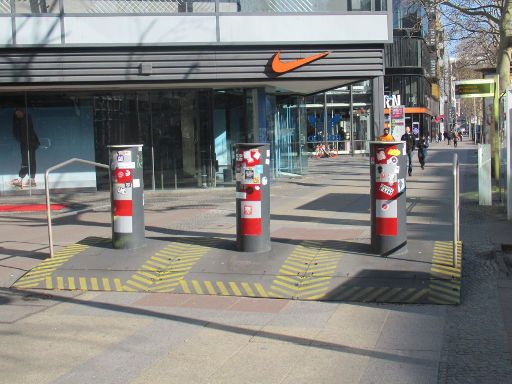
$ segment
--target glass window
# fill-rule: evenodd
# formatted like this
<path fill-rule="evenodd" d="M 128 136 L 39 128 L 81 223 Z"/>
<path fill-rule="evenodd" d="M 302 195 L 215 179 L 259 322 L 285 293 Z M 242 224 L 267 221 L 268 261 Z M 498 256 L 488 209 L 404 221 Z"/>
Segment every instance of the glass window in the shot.
<path fill-rule="evenodd" d="M 371 11 L 371 0 L 349 0 L 348 3 L 348 10 L 351 11 Z"/>
<path fill-rule="evenodd" d="M 269 102 L 272 113 L 266 115 L 272 120 L 267 123 L 270 128 L 270 138 L 273 157 L 272 155 L 273 170 L 275 175 L 284 174 L 290 175 L 305 174 L 307 167 L 306 126 L 306 116 L 304 98 L 297 96 L 269 96 Z"/>
<path fill-rule="evenodd" d="M 10 14 L 11 12 L 11 7 L 10 0 L 0 0 L 0 14 Z"/>
<path fill-rule="evenodd" d="M 56 13 L 60 12 L 59 4 L 59 0 L 32 0 L 28 1 L 14 1 L 15 12 L 19 14 L 21 13 L 26 14 L 35 14 Z"/>
<path fill-rule="evenodd" d="M 371 81 L 365 81 L 352 85 L 352 111 L 353 133 L 353 150 L 355 153 L 360 152 L 365 152 L 368 150 L 367 143 L 371 138 L 372 118 L 372 90 Z"/>
<path fill-rule="evenodd" d="M 428 32 L 428 22 L 423 7 L 409 0 L 405 1 L 401 0 L 393 0 L 393 29 L 404 29 L 409 30 L 413 35 L 426 37 Z"/>
<path fill-rule="evenodd" d="M 375 0 L 375 11 L 387 11 L 387 0 Z"/>
<path fill-rule="evenodd" d="M 419 106 L 418 101 L 418 94 L 419 96 L 418 89 L 418 77 L 416 76 L 411 76 L 410 89 L 410 94 L 409 98 L 410 106 L 413 107 L 417 107 Z"/>
<path fill-rule="evenodd" d="M 161 1 L 147 0 L 63 0 L 65 13 L 103 13 L 107 14 L 114 13 L 126 13 L 128 14 L 137 13 L 215 13 L 215 0 L 161 0 Z M 223 1 L 223 7 L 227 12 L 230 7 L 236 9 L 238 3 L 231 1 Z"/>
<path fill-rule="evenodd" d="M 280 13 L 297 13 L 320 12 L 342 12 L 347 10 L 347 0 L 220 0 L 219 5 L 219 12 L 234 12 L 255 13 L 259 12 Z"/>

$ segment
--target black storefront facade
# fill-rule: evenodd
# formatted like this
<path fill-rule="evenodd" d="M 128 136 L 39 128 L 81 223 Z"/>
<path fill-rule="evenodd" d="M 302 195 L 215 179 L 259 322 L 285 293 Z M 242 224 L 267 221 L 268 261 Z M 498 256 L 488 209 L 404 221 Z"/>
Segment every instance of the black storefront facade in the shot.
<path fill-rule="evenodd" d="M 308 97 L 322 91 L 364 82 L 371 85 L 371 115 L 367 120 L 371 137 L 383 123 L 384 43 L 372 41 L 322 44 L 309 42 L 250 44 L 119 44 L 108 46 L 104 44 L 63 44 L 56 46 L 49 44 L 32 46 L 15 44 L 0 49 L 0 132 L 2 149 L 0 153 L 0 195 L 44 190 L 44 170 L 55 164 L 75 157 L 108 164 L 107 146 L 119 144 L 143 144 L 144 170 L 144 188 L 149 189 L 173 189 L 233 185 L 233 144 L 240 142 L 267 142 L 271 144 L 273 176 L 307 173 L 308 151 Z M 35 184 L 22 189 L 11 187 L 10 182 L 17 177 L 22 159 L 19 145 L 12 133 L 13 121 L 16 109 L 23 110 L 27 128 L 29 118 L 40 143 L 35 153 Z M 104 172 L 71 165 L 52 177 L 52 187 L 60 189 L 96 190 L 108 187 L 108 176 Z M 271 65 L 279 51 L 282 63 L 290 63 L 324 52 L 326 56 L 284 73 L 276 73 Z M 386 12 L 380 11 L 379 15 L 389 17 Z M 350 13 L 342 12 L 343 16 L 353 17 Z"/>

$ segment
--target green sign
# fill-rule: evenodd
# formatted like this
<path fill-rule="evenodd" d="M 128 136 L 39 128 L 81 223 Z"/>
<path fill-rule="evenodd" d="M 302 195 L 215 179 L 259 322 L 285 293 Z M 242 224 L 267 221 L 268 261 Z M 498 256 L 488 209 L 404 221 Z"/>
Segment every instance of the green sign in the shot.
<path fill-rule="evenodd" d="M 457 99 L 462 98 L 489 97 L 494 97 L 494 86 L 495 88 L 494 80 L 490 79 L 481 79 L 479 80 L 469 80 L 459 81 L 455 83 L 455 96 Z"/>

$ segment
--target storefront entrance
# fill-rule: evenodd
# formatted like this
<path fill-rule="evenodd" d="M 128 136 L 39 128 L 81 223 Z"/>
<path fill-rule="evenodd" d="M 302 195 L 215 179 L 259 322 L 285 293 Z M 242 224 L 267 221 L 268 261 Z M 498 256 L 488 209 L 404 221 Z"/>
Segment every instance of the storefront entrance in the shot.
<path fill-rule="evenodd" d="M 273 175 L 302 174 L 307 171 L 307 157 L 304 150 L 305 144 L 306 115 L 302 97 L 268 95 L 261 89 L 189 89 L 124 91 L 108 92 L 29 93 L 0 96 L 0 131 L 2 147 L 0 154 L 0 194 L 24 193 L 44 190 L 44 170 L 51 166 L 74 157 L 108 164 L 107 146 L 115 144 L 143 144 L 144 166 L 144 185 L 146 189 L 208 188 L 234 184 L 232 147 L 236 142 L 271 142 Z M 51 177 L 52 189 L 77 190 L 100 190 L 108 188 L 108 173 L 72 164 Z M 16 108 L 24 111 L 23 135 L 27 136 L 32 129 L 41 144 L 36 148 L 21 148 L 13 132 L 13 124 Z M 31 175 L 35 176 L 36 183 L 19 188 L 11 184 L 17 177 L 24 161 L 29 168 L 23 182 Z M 27 151 L 32 161 L 23 160 L 22 151 Z"/>

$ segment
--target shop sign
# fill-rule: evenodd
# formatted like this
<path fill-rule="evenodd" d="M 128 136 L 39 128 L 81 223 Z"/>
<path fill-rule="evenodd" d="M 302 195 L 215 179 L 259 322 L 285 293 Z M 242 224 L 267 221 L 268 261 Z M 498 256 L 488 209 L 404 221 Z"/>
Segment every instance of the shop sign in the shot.
<path fill-rule="evenodd" d="M 385 94 L 384 99 L 385 108 L 393 108 L 400 107 L 401 103 L 401 96 L 399 95 L 386 95 Z"/>

